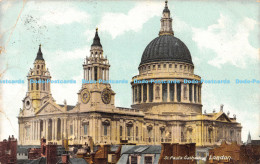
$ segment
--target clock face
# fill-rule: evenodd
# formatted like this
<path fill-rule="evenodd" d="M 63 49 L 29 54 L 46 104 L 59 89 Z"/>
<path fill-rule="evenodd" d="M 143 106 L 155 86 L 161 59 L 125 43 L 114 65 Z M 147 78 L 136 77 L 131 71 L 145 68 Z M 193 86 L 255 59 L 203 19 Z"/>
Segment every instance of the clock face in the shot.
<path fill-rule="evenodd" d="M 111 93 L 110 89 L 106 88 L 102 91 L 102 92 L 101 96 L 103 103 L 108 104 L 110 103 L 111 99 Z"/>
<path fill-rule="evenodd" d="M 31 105 L 31 101 L 29 97 L 26 98 L 24 104 L 25 102 L 25 107 L 27 110 L 30 109 Z"/>
<path fill-rule="evenodd" d="M 84 89 L 81 93 L 81 99 L 82 103 L 87 104 L 89 102 L 90 98 L 90 92 L 86 89 Z"/>

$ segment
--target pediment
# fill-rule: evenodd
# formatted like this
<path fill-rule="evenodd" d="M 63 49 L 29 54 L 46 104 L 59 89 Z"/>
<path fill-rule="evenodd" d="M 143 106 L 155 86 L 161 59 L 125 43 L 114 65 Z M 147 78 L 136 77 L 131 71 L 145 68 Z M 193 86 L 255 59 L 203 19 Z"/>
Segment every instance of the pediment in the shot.
<path fill-rule="evenodd" d="M 223 114 L 218 115 L 216 119 L 217 121 L 226 122 L 231 122 L 231 121 L 228 116 L 224 113 L 221 113 Z"/>
<path fill-rule="evenodd" d="M 61 107 L 57 105 L 50 102 L 48 102 L 42 106 L 36 114 L 38 115 L 41 114 L 51 114 L 60 113 L 64 113 L 64 112 Z"/>

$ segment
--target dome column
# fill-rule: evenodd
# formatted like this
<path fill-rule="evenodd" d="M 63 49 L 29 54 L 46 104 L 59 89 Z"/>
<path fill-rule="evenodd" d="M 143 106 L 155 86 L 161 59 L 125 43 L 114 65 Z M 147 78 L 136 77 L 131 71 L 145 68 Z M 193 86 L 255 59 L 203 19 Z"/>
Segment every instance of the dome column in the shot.
<path fill-rule="evenodd" d="M 143 91 L 144 84 L 139 85 L 141 86 L 141 103 L 143 103 L 144 102 L 143 97 L 144 94 Z"/>
<path fill-rule="evenodd" d="M 174 103 L 178 102 L 177 101 L 177 83 L 174 83 Z"/>
<path fill-rule="evenodd" d="M 167 102 L 170 102 L 170 83 L 167 83 Z"/>

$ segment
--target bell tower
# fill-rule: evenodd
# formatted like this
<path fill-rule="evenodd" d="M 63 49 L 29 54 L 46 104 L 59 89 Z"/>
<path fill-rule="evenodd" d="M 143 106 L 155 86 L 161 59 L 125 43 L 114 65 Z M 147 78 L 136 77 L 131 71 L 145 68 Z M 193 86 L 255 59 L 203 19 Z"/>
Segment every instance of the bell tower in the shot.
<path fill-rule="evenodd" d="M 28 81 L 28 90 L 26 94 L 26 96 L 23 101 L 23 106 L 26 111 L 29 111 L 34 112 L 38 110 L 40 106 L 47 102 L 48 99 L 52 97 L 51 94 L 50 82 L 51 78 L 48 68 L 47 70 L 41 49 L 41 45 L 39 45 L 38 53 L 34 62 L 34 67 L 30 69 L 27 77 Z"/>
<path fill-rule="evenodd" d="M 108 59 L 103 54 L 103 50 L 98 33 L 98 28 L 96 28 L 96 31 L 90 51 L 90 56 L 85 58 L 83 66 L 84 74 L 84 78 L 82 81 L 82 89 L 79 91 L 78 96 L 78 101 L 81 105 L 81 110 L 86 110 L 90 108 L 95 108 L 101 105 L 102 106 L 114 106 L 114 97 L 115 93 L 112 91 L 111 86 L 109 83 L 109 67 L 110 67 Z"/>

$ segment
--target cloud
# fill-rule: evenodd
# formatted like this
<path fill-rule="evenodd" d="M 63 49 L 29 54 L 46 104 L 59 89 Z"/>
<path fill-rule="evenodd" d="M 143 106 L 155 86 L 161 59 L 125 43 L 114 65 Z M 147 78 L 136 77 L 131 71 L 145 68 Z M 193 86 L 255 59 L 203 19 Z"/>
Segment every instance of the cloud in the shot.
<path fill-rule="evenodd" d="M 139 2 L 141 3 L 137 3 L 135 7 L 130 10 L 127 14 L 119 13 L 106 13 L 104 14 L 98 27 L 102 27 L 102 31 L 106 31 L 111 35 L 113 39 L 120 35 L 124 34 L 125 32 L 132 31 L 137 32 L 142 29 L 144 23 L 148 22 L 147 21 L 155 16 L 160 16 L 162 12 L 162 7 L 158 7 L 162 4 L 158 2 L 148 3 L 150 2 Z"/>
<path fill-rule="evenodd" d="M 54 52 L 49 52 L 49 54 L 55 54 L 52 56 L 55 56 L 59 61 L 61 58 L 62 55 L 62 59 L 67 60 L 71 60 L 82 59 L 83 62 L 84 57 L 85 59 L 87 55 L 88 57 L 90 53 L 90 47 L 88 44 L 87 46 L 69 51 L 58 50 Z"/>
<path fill-rule="evenodd" d="M 11 6 L 12 8 L 13 2 L 11 1 L 2 1 L 0 0 L 1 4 L 0 3 L 1 8 L 0 6 L 1 10 L 1 12 L 4 13 L 9 9 L 10 9 Z"/>
<path fill-rule="evenodd" d="M 25 84 L 6 84 L 2 85 L 2 99 L 1 104 L 3 108 L 3 110 L 0 114 L 1 128 L 2 130 L 0 136 L 1 139 L 6 139 L 9 135 L 13 135 L 18 138 L 18 127 L 17 125 L 18 121 L 16 117 L 18 116 L 20 110 L 19 110 L 22 106 L 22 100 L 25 96 L 27 87 L 27 84 L 25 80 Z M 4 79 L 18 79 L 9 74 L 5 74 L 3 78 Z"/>
<path fill-rule="evenodd" d="M 257 49 L 251 46 L 249 42 L 248 38 L 250 31 L 254 29 L 257 24 L 255 20 L 248 18 L 244 18 L 241 22 L 237 23 L 228 17 L 223 15 L 221 15 L 219 19 L 217 24 L 210 25 L 206 30 L 197 28 L 192 28 L 193 35 L 192 39 L 198 44 L 199 48 L 203 49 L 204 48 L 213 50 L 217 55 L 211 60 L 208 63 L 216 67 L 221 67 L 221 65 L 228 63 L 233 65 L 237 67 L 244 68 L 249 59 L 254 60 L 258 59 L 258 53 Z"/>
<path fill-rule="evenodd" d="M 65 3 L 61 1 L 46 3 L 30 1 L 26 4 L 26 11 L 25 13 L 33 15 L 38 15 L 40 16 L 39 21 L 40 24 L 60 25 L 75 23 L 75 22 L 80 23 L 86 23 L 90 22 L 90 14 L 84 11 L 80 10 L 74 5 L 70 3 Z"/>
<path fill-rule="evenodd" d="M 55 24 L 57 25 L 68 24 L 76 22 L 80 23 L 85 22 L 87 22 L 88 19 L 89 21 L 90 15 L 85 12 L 76 10 L 72 8 L 59 8 L 58 10 L 56 9 L 52 9 L 41 17 L 42 21 L 49 23 Z"/>

